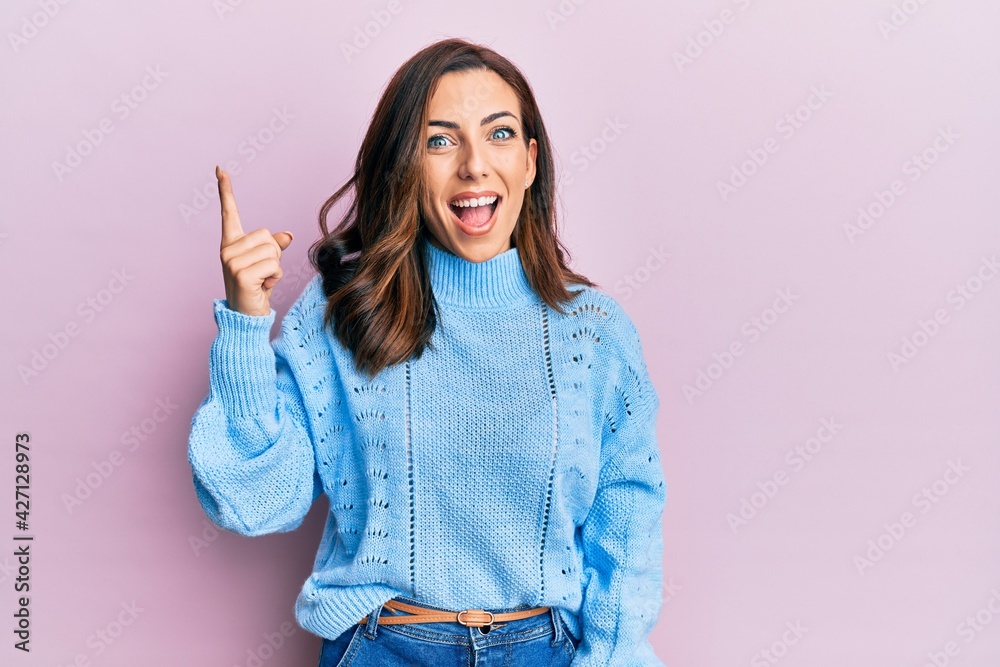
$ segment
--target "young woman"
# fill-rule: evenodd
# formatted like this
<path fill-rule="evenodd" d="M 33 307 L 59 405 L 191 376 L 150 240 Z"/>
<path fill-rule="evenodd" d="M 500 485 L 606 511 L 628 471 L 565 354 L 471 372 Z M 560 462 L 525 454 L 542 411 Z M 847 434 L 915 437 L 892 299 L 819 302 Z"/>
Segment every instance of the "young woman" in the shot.
<path fill-rule="evenodd" d="M 213 301 L 219 332 L 210 349 L 210 391 L 193 417 L 188 452 L 198 499 L 212 522 L 247 536 L 297 528 L 320 493 L 327 493 L 331 507 L 314 565 L 294 605 L 299 625 L 324 638 L 319 666 L 420 665 L 661 665 L 647 640 L 661 607 L 661 519 L 666 493 L 655 431 L 658 403 L 634 324 L 615 300 L 569 269 L 556 231 L 555 178 L 551 146 L 531 89 L 515 65 L 488 48 L 449 38 L 419 51 L 396 72 L 377 106 L 350 180 L 321 207 L 322 236 L 309 250 L 317 272 L 282 320 L 280 337 L 268 340 L 275 313 L 268 302 L 292 234 L 261 229 L 244 234 L 228 174 L 217 169 L 222 210 L 222 264 L 227 298 Z M 355 196 L 349 209 L 332 233 L 325 222 L 329 209 L 351 188 Z"/>

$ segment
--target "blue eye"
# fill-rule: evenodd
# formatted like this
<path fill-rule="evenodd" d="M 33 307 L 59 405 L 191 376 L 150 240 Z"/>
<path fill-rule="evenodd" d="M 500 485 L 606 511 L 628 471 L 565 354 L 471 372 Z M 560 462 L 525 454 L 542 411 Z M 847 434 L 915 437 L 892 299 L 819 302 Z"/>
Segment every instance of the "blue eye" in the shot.
<path fill-rule="evenodd" d="M 435 145 L 432 143 L 436 140 L 444 140 L 443 135 L 436 135 L 431 137 L 428 141 L 428 147 L 432 148 L 437 147 L 441 147 L 441 144 Z"/>
<path fill-rule="evenodd" d="M 502 126 L 495 128 L 494 133 L 501 131 L 505 131 L 508 132 L 510 136 L 505 139 L 511 139 L 517 136 L 517 134 L 515 130 L 507 126 Z"/>

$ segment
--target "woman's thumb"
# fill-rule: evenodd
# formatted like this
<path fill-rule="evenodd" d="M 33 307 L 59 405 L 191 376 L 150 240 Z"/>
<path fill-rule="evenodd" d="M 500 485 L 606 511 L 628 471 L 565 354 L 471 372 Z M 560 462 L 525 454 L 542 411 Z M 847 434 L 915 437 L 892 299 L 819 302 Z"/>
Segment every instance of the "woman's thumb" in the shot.
<path fill-rule="evenodd" d="M 281 249 L 284 250 L 288 247 L 294 238 L 291 232 L 279 232 L 272 235 L 278 244 Z"/>

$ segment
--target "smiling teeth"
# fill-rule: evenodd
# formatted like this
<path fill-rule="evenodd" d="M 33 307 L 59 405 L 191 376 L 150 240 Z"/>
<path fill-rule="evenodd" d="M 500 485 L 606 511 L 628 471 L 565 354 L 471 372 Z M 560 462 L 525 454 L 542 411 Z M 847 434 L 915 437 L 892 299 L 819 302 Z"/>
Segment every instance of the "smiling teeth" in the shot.
<path fill-rule="evenodd" d="M 499 197 L 494 195 L 495 196 L 484 196 L 477 199 L 468 199 L 455 201 L 451 203 L 452 206 L 461 207 L 477 207 L 495 203 Z"/>

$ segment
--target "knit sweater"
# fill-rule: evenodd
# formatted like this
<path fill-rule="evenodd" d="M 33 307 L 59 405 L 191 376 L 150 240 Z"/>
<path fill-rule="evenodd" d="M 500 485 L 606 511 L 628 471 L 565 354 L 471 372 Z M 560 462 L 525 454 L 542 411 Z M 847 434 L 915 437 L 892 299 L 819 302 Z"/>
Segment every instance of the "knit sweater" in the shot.
<path fill-rule="evenodd" d="M 321 492 L 329 496 L 329 512 L 313 567 L 294 604 L 297 623 L 313 633 L 333 640 L 386 600 L 402 595 L 451 610 L 548 606 L 561 616 L 579 643 L 574 667 L 663 666 L 647 640 L 662 607 L 662 516 L 666 492 L 655 428 L 659 400 L 649 377 L 636 328 L 619 303 L 598 289 L 573 284 L 574 297 L 561 314 L 545 304 L 531 287 L 515 247 L 481 263 L 471 262 L 422 240 L 439 317 L 428 349 L 369 378 L 356 371 L 350 351 L 321 322 L 326 302 L 319 276 L 313 277 L 282 320 L 278 338 L 268 340 L 276 312 L 254 317 L 229 309 L 226 300 L 213 300 L 218 331 L 209 354 L 209 392 L 192 417 L 188 454 L 197 498 L 209 518 L 219 527 L 248 536 L 295 530 Z"/>

